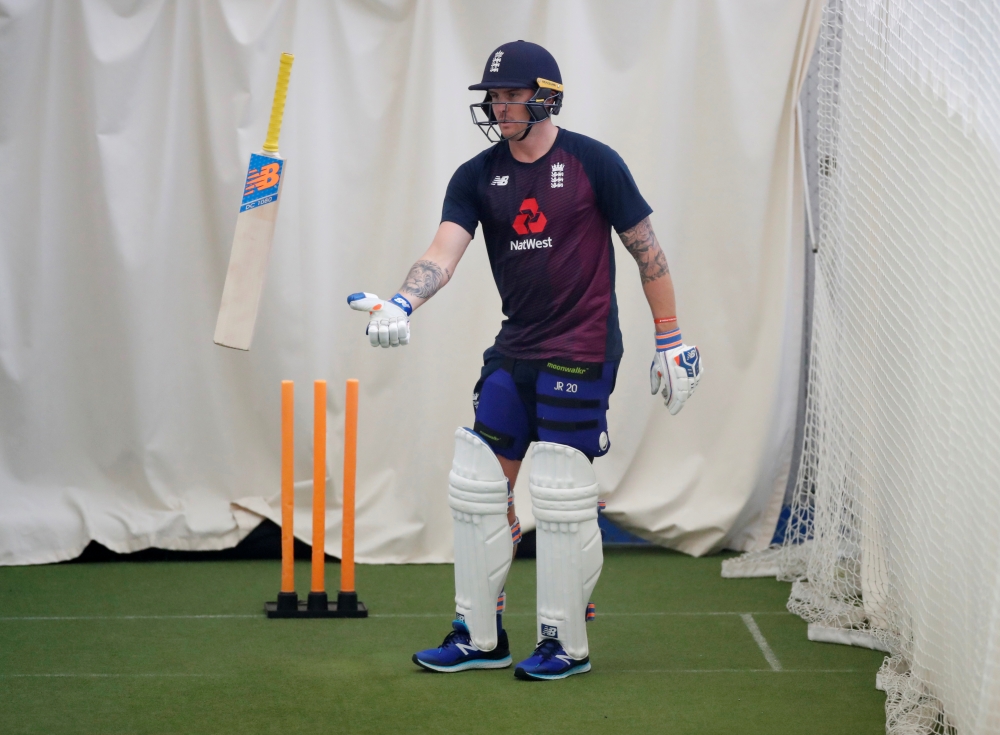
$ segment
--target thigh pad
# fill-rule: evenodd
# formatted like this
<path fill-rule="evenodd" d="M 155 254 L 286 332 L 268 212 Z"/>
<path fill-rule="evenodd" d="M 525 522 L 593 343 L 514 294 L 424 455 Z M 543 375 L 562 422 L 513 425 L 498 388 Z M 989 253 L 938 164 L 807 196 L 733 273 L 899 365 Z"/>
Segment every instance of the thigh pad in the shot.
<path fill-rule="evenodd" d="M 532 420 L 512 376 L 506 369 L 500 368 L 491 373 L 477 385 L 478 402 L 476 408 L 474 431 L 486 441 L 496 454 L 512 460 L 521 460 L 525 455 L 533 434 Z"/>
<path fill-rule="evenodd" d="M 614 384 L 615 364 L 610 362 L 586 367 L 547 361 L 539 370 L 536 386 L 536 398 L 537 432 L 539 440 L 570 446 L 591 457 L 603 456 L 610 448 L 607 424 L 608 400 Z"/>

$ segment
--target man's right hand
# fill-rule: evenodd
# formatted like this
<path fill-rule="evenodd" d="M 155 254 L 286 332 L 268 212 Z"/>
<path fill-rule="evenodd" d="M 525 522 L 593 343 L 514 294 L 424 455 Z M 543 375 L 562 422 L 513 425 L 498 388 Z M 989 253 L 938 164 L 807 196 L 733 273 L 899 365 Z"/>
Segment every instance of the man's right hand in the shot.
<path fill-rule="evenodd" d="M 356 310 L 369 312 L 370 318 L 366 333 L 372 346 L 393 347 L 408 344 L 410 335 L 408 314 L 405 307 L 409 306 L 407 300 L 397 294 L 391 301 L 382 300 L 375 294 L 360 292 L 349 295 L 347 300 L 350 307 Z"/>

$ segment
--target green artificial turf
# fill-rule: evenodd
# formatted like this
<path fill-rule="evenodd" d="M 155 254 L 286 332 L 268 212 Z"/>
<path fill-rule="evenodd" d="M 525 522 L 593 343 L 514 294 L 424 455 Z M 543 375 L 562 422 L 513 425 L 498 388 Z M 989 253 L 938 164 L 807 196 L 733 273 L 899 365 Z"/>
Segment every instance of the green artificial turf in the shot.
<path fill-rule="evenodd" d="M 261 611 L 264 599 L 274 599 L 279 577 L 278 562 L 124 562 L 0 568 L 0 732 L 6 735 L 79 733 L 112 734 L 389 733 L 788 733 L 872 735 L 884 732 L 884 696 L 873 687 L 883 653 L 806 641 L 806 623 L 784 611 L 789 586 L 769 579 L 724 580 L 719 577 L 720 557 L 697 559 L 655 549 L 607 550 L 602 578 L 594 596 L 599 617 L 589 626 L 593 672 L 563 681 L 534 683 L 514 680 L 512 669 L 444 675 L 420 671 L 409 660 L 413 651 L 439 644 L 451 622 L 452 570 L 448 565 L 359 566 L 357 590 L 374 615 L 366 620 L 267 620 Z M 534 642 L 534 561 L 517 560 L 509 577 L 507 627 L 515 660 L 529 656 Z M 739 613 L 750 613 L 783 668 L 773 671 Z M 308 563 L 297 565 L 299 590 L 308 589 Z M 337 566 L 329 565 L 328 587 L 337 588 Z"/>

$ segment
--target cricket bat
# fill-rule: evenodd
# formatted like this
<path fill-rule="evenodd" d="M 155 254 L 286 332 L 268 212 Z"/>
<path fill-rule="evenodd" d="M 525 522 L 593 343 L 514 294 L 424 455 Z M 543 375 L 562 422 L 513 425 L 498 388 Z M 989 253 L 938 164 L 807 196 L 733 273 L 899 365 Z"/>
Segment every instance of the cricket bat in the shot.
<path fill-rule="evenodd" d="M 214 338 L 215 344 L 245 351 L 250 349 L 279 207 L 280 193 L 285 171 L 285 160 L 279 155 L 278 143 L 291 69 L 294 56 L 284 52 L 281 57 L 277 82 L 266 139 L 261 152 L 251 154 L 240 210 L 237 220 L 228 269 L 224 285 Z"/>

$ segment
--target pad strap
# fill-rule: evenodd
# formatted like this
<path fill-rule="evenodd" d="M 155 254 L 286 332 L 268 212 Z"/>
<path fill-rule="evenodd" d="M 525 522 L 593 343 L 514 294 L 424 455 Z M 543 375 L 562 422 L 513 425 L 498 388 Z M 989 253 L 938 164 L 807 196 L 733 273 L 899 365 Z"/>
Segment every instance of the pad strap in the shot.
<path fill-rule="evenodd" d="M 556 396 L 551 396 L 539 393 L 536 397 L 536 402 L 540 404 L 563 408 L 602 408 L 602 401 L 599 399 L 590 399 L 568 398 Z"/>
<path fill-rule="evenodd" d="M 553 431 L 568 432 L 597 428 L 600 422 L 596 419 L 575 422 L 571 421 L 559 421 L 548 419 L 538 418 L 537 423 L 538 427 Z"/>

